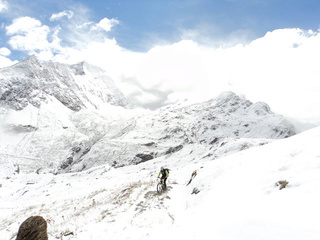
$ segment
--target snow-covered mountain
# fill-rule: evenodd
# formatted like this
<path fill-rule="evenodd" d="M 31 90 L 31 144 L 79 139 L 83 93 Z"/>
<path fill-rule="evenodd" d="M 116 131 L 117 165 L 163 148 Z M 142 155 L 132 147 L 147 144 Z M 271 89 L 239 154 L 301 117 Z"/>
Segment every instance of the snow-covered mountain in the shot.
<path fill-rule="evenodd" d="M 117 113 L 112 113 L 116 109 L 121 109 L 130 105 L 123 95 L 103 70 L 83 62 L 75 65 L 69 65 L 51 62 L 41 62 L 33 56 L 11 67 L 0 69 L 0 156 L 1 162 L 12 162 L 20 165 L 33 166 L 38 169 L 48 166 L 55 166 L 61 159 L 65 159 L 68 152 L 75 146 L 89 142 L 88 146 L 84 146 L 83 152 L 99 137 L 99 129 L 107 128 L 101 123 L 100 119 L 108 118 L 108 122 L 117 118 Z M 85 124 L 88 124 L 87 130 L 95 128 L 94 134 L 84 135 L 81 131 Z"/>
<path fill-rule="evenodd" d="M 86 63 L 71 65 L 48 62 L 39 62 L 34 56 L 11 67 L 0 69 L 0 233 L 5 239 L 14 239 L 20 223 L 32 215 L 43 215 L 49 222 L 49 238 L 78 239 L 157 239 L 165 229 L 171 233 L 169 238 L 182 239 L 214 239 L 209 233 L 212 229 L 208 216 L 217 228 L 213 236 L 218 239 L 268 239 L 268 230 L 286 237 L 276 239 L 288 239 L 290 227 L 282 223 L 283 230 L 270 225 L 262 237 L 248 234 L 238 235 L 239 229 L 251 221 L 260 231 L 266 223 L 271 225 L 272 212 L 262 211 L 260 216 L 254 215 L 258 210 L 255 201 L 280 211 L 278 203 L 289 198 L 290 194 L 295 197 L 302 193 L 311 195 L 306 184 L 319 171 L 312 171 L 319 154 L 314 146 L 319 133 L 319 129 L 295 136 L 295 129 L 283 116 L 273 113 L 266 103 L 253 103 L 244 97 L 228 91 L 206 102 L 190 105 L 179 103 L 151 111 L 131 108 L 128 102 L 104 71 Z M 160 196 L 155 193 L 156 178 L 159 168 L 164 165 L 172 169 L 168 192 Z M 283 199 L 274 185 L 279 180 L 289 180 L 288 192 Z M 196 169 L 197 175 L 190 185 L 185 186 Z M 309 157 L 307 169 L 302 168 L 304 156 Z M 312 240 L 315 233 L 314 225 L 310 225 Z M 239 217 L 245 215 L 245 208 L 250 214 L 243 219 Z M 235 227 L 234 231 L 227 230 L 229 225 Z M 272 198 L 270 204 L 265 200 L 268 196 Z M 248 209 L 251 203 L 255 211 Z M 296 225 L 292 225 L 297 234 Z M 246 203 L 246 196 L 251 198 Z"/>
<path fill-rule="evenodd" d="M 71 167 L 72 170 L 81 169 L 85 168 L 84 164 L 91 167 L 93 163 L 108 163 L 113 166 L 122 166 L 131 163 L 135 164 L 165 155 L 169 155 L 173 153 L 181 150 L 187 145 L 193 145 L 195 149 L 200 149 L 205 152 L 210 149 L 210 154 L 220 158 L 222 153 L 227 153 L 231 151 L 239 151 L 256 145 L 263 144 L 273 139 L 285 138 L 294 135 L 293 127 L 282 116 L 272 113 L 268 106 L 264 103 L 253 103 L 231 92 L 222 93 L 218 98 L 206 102 L 189 106 L 183 106 L 175 105 L 163 108 L 157 111 L 135 117 L 127 121 L 125 128 L 114 133 L 105 135 L 100 141 L 95 144 L 90 152 Z M 100 152 L 98 149 L 104 149 Z M 198 151 L 195 156 L 199 155 Z"/>
<path fill-rule="evenodd" d="M 18 110 L 24 109 L 29 104 L 35 107 L 39 108 L 42 103 L 50 101 L 56 100 L 70 109 L 74 111 L 78 111 L 85 108 L 99 108 L 104 103 L 110 103 L 114 105 L 124 106 L 127 105 L 126 99 L 103 70 L 83 62 L 73 65 L 50 62 L 40 62 L 34 55 L 25 60 L 7 68 L 0 69 L 0 95 L 1 105 L 6 105 L 13 109 Z"/>
<path fill-rule="evenodd" d="M 80 171 L 103 164 L 117 167 L 144 162 L 165 155 L 169 156 L 189 145 L 193 145 L 197 151 L 192 152 L 195 157 L 208 151 L 217 158 L 226 154 L 269 142 L 270 140 L 288 137 L 294 134 L 293 127 L 284 117 L 273 113 L 266 103 L 253 103 L 246 99 L 231 92 L 227 92 L 210 101 L 193 105 L 184 105 L 178 104 L 165 107 L 153 112 L 123 108 L 128 104 L 124 97 L 103 71 L 85 63 L 80 63 L 72 66 L 64 64 L 49 62 L 40 63 L 34 56 L 11 67 L 0 70 L 0 116 L 1 120 L 0 127 L 1 138 L 0 151 L 0 159 L 2 163 L 18 165 L 26 171 L 38 171 L 75 172 Z"/>

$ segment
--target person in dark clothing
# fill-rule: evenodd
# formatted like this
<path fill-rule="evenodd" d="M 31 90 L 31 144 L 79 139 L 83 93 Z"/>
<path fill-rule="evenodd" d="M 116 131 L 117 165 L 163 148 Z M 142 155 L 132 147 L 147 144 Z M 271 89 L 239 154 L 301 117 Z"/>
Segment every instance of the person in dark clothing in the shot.
<path fill-rule="evenodd" d="M 166 190 L 167 185 L 166 187 L 166 182 L 169 175 L 169 173 L 168 169 L 166 169 L 163 167 L 161 167 L 161 169 L 158 176 L 159 179 L 161 175 L 161 181 L 165 188 Z"/>

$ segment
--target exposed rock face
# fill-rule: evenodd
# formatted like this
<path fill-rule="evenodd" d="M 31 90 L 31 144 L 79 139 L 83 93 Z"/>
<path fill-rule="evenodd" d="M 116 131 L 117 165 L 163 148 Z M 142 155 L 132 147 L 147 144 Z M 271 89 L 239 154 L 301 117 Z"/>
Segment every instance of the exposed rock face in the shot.
<path fill-rule="evenodd" d="M 32 216 L 25 220 L 20 226 L 16 240 L 48 240 L 47 229 L 47 223 L 43 217 L 39 216 Z"/>
<path fill-rule="evenodd" d="M 35 107 L 39 108 L 42 104 L 52 98 L 56 99 L 72 111 L 79 111 L 85 108 L 98 108 L 99 104 L 109 103 L 118 106 L 127 106 L 127 101 L 121 92 L 117 88 L 112 80 L 106 74 L 102 69 L 83 62 L 78 64 L 71 65 L 49 62 L 40 62 L 34 55 L 27 59 L 7 68 L 0 69 L 0 105 L 7 106 L 15 110 L 21 110 L 30 104 Z"/>

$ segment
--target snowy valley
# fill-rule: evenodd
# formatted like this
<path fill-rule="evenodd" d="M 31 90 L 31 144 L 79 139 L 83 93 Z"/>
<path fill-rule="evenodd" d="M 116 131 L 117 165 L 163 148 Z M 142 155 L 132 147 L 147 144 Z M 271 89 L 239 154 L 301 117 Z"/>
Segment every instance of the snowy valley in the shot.
<path fill-rule="evenodd" d="M 33 56 L 11 67 L 0 69 L 0 231 L 1 239 L 15 239 L 20 224 L 29 216 L 41 215 L 48 221 L 48 239 L 161 239 L 165 233 L 168 239 L 291 239 L 318 239 L 320 231 L 318 203 L 320 199 L 320 152 L 317 147 L 320 135 L 319 127 L 300 133 L 296 132 L 294 126 L 281 115 L 273 113 L 266 103 L 253 103 L 244 97 L 231 92 L 225 92 L 206 102 L 189 105 L 182 102 L 161 108 L 155 111 L 134 108 L 104 71 L 86 63 L 71 65 L 48 62 L 40 62 Z M 168 191 L 160 195 L 156 191 L 156 181 L 161 165 L 171 169 L 168 184 Z M 279 190 L 278 181 L 286 181 L 286 187 Z"/>

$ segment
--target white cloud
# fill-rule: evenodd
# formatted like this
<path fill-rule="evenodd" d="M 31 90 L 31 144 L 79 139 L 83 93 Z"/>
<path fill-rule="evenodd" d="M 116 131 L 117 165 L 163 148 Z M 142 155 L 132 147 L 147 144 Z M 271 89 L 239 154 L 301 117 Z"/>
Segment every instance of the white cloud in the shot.
<path fill-rule="evenodd" d="M 20 17 L 22 18 L 15 19 L 12 24 L 6 27 L 7 33 L 10 37 L 9 43 L 12 48 L 16 50 L 26 51 L 30 52 L 38 50 L 43 50 L 48 48 L 50 44 L 47 39 L 48 35 L 50 31 L 49 27 L 41 24 L 41 22 L 35 19 L 28 17 Z"/>
<path fill-rule="evenodd" d="M 8 10 L 8 2 L 3 0 L 0 0 L 0 13 L 6 10 Z"/>
<path fill-rule="evenodd" d="M 18 62 L 16 61 L 12 61 L 8 58 L 0 55 L 0 68 L 7 67 L 12 65 Z"/>
<path fill-rule="evenodd" d="M 50 21 L 53 21 L 58 20 L 66 16 L 69 20 L 70 19 L 73 17 L 74 13 L 75 12 L 68 10 L 66 10 L 59 13 L 55 14 L 52 14 L 51 18 L 50 16 Z"/>
<path fill-rule="evenodd" d="M 61 54 L 57 54 L 54 59 L 55 61 L 74 63 L 85 60 L 106 70 L 111 77 L 115 79 L 119 79 L 121 75 L 132 75 L 136 68 L 136 66 L 141 60 L 144 55 L 141 53 L 137 53 L 130 51 L 120 47 L 114 39 L 109 39 L 105 38 L 103 42 L 89 42 L 84 49 L 65 48 Z"/>
<path fill-rule="evenodd" d="M 119 23 L 119 20 L 103 18 L 99 23 L 87 21 L 86 9 L 80 9 L 75 17 L 73 11 L 64 11 L 51 16 L 50 20 L 57 20 L 66 15 L 69 21 L 61 25 L 51 26 L 43 25 L 39 20 L 29 17 L 23 17 L 15 19 L 12 24 L 6 27 L 6 32 L 9 37 L 9 43 L 12 49 L 16 50 L 25 51 L 29 54 L 36 54 L 44 60 L 49 60 L 57 54 L 66 54 L 66 58 L 71 59 L 75 59 L 80 54 L 76 54 L 75 57 L 68 54 L 71 52 L 75 52 L 90 48 L 89 45 L 93 45 L 97 42 L 103 42 L 105 37 L 106 32 L 110 31 L 113 26 Z"/>
<path fill-rule="evenodd" d="M 118 46 L 115 41 L 111 44 L 105 42 L 89 48 L 83 52 L 92 62 L 105 68 L 118 83 L 127 95 L 134 97 L 137 102 L 145 106 L 154 106 L 186 99 L 194 101 L 202 101 L 214 97 L 222 91 L 230 90 L 245 95 L 252 101 L 264 101 L 270 105 L 273 111 L 292 117 L 312 120 L 320 122 L 320 100 L 318 96 L 320 92 L 320 70 L 318 66 L 320 53 L 320 32 L 305 31 L 298 29 L 280 29 L 266 34 L 265 36 L 245 45 L 238 45 L 226 48 L 214 48 L 202 46 L 190 40 L 176 43 L 171 45 L 155 47 L 148 52 L 139 54 L 126 51 Z M 163 93 L 160 98 L 159 92 Z M 149 96 L 154 93 L 154 97 Z"/>
<path fill-rule="evenodd" d="M 37 27 L 39 27 L 41 26 L 41 22 L 40 21 L 33 18 L 27 17 L 20 17 L 22 18 L 15 19 L 11 25 L 6 27 L 7 33 L 9 35 L 19 34 L 26 33 L 31 30 Z"/>
<path fill-rule="evenodd" d="M 43 57 L 43 60 L 49 60 L 53 57 L 55 53 L 59 52 L 64 49 L 60 45 L 60 40 L 58 36 L 60 29 L 59 27 L 55 27 L 50 29 L 48 26 L 44 25 L 38 20 L 33 18 L 27 17 L 22 17 L 14 20 L 11 25 L 6 27 L 6 32 L 9 37 L 9 41 L 8 42 L 13 50 L 26 51 L 29 55 L 33 54 L 37 54 Z"/>
<path fill-rule="evenodd" d="M 0 55 L 5 56 L 9 56 L 11 53 L 11 51 L 7 48 L 4 47 L 0 48 Z"/>
<path fill-rule="evenodd" d="M 245 95 L 252 101 L 264 101 L 269 104 L 274 111 L 291 117 L 303 119 L 312 119 L 320 123 L 320 100 L 318 96 L 320 92 L 320 70 L 318 66 L 320 53 L 320 33 L 295 29 L 281 29 L 269 32 L 263 37 L 246 44 L 240 44 L 230 47 L 214 47 L 201 45 L 191 40 L 184 40 L 164 46 L 157 46 L 144 53 L 140 53 L 129 51 L 119 46 L 115 39 L 108 39 L 105 34 L 115 25 L 119 23 L 117 20 L 104 18 L 98 23 L 91 22 L 86 19 L 75 15 L 69 25 L 51 29 L 35 19 L 27 17 L 17 19 L 5 29 L 10 37 L 9 42 L 13 49 L 34 52 L 42 59 L 73 63 L 85 60 L 105 69 L 109 75 L 113 78 L 124 93 L 140 105 L 152 108 L 165 104 L 187 99 L 194 101 L 203 101 L 216 96 L 222 91 L 230 90 Z"/>
<path fill-rule="evenodd" d="M 115 19 L 113 19 L 103 18 L 99 23 L 94 26 L 94 29 L 102 29 L 106 31 L 107 32 L 111 31 L 111 28 L 120 23 L 119 22 L 119 21 Z"/>

